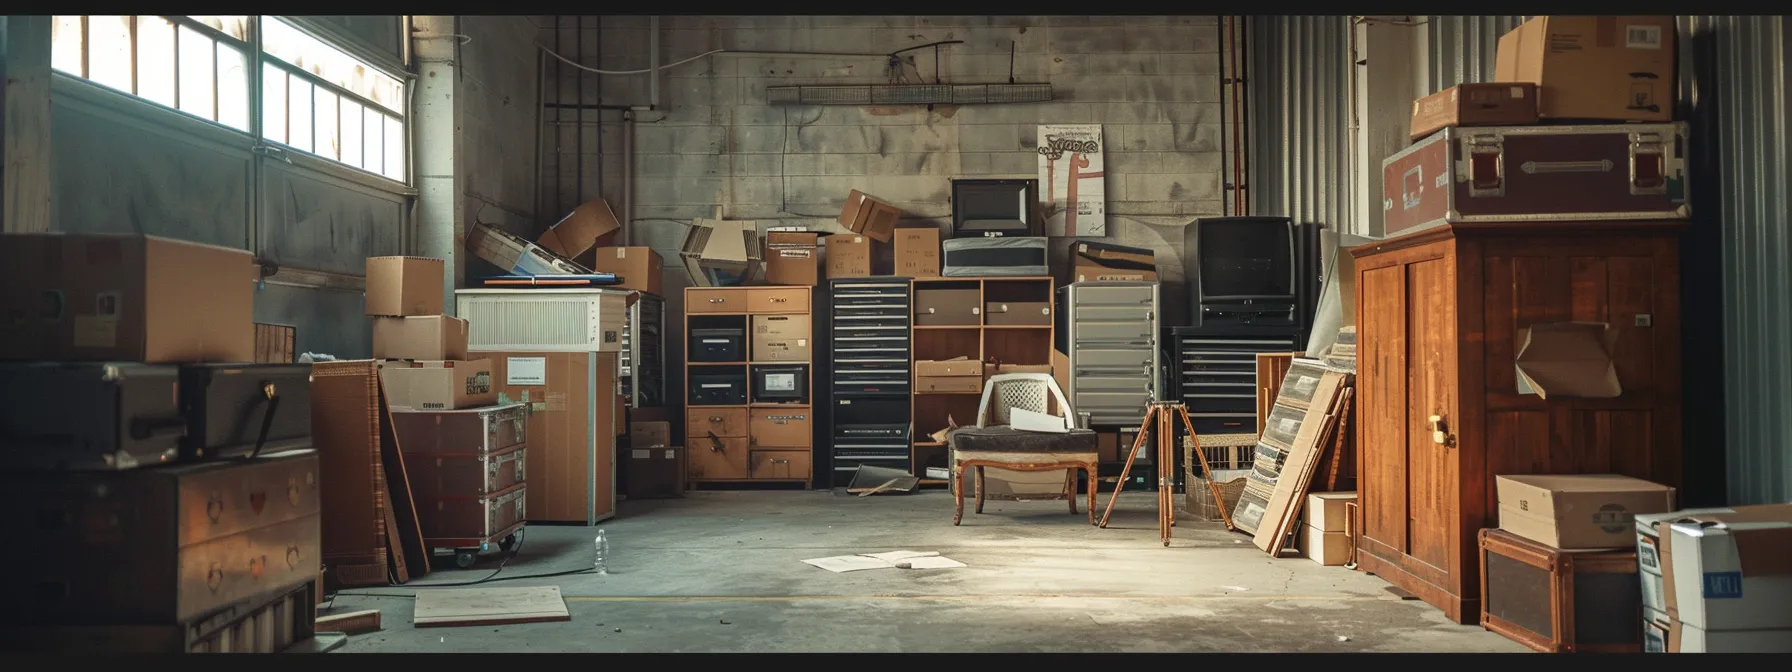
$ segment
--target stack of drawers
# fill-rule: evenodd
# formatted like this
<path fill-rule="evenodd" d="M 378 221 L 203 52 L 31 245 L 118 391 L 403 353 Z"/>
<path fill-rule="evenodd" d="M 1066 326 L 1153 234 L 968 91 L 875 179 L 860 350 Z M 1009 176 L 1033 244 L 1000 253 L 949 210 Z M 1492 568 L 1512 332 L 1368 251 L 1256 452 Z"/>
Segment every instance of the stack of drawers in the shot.
<path fill-rule="evenodd" d="M 621 394 L 630 408 L 650 408 L 664 405 L 665 383 L 663 343 L 664 298 L 644 293 L 627 309 L 621 336 L 621 349 L 619 353 L 618 381 Z"/>
<path fill-rule="evenodd" d="M 776 408 L 729 408 L 692 406 L 688 408 L 686 417 L 688 465 L 688 478 L 692 481 L 809 481 L 812 467 L 810 443 L 813 424 L 808 407 Z"/>
<path fill-rule="evenodd" d="M 907 278 L 879 277 L 831 280 L 831 331 L 833 359 L 830 387 L 834 402 L 831 435 L 833 448 L 833 477 L 835 484 L 846 484 L 860 465 L 910 470 L 911 385 L 912 377 L 910 337 L 910 284 Z"/>
<path fill-rule="evenodd" d="M 1256 354 L 1267 352 L 1289 352 L 1296 349 L 1295 336 L 1291 330 L 1281 333 L 1220 332 L 1198 328 L 1174 329 L 1178 384 L 1174 391 L 1186 406 L 1196 431 L 1203 434 L 1255 433 L 1257 426 L 1257 402 L 1260 383 L 1256 378 Z"/>
<path fill-rule="evenodd" d="M 459 566 L 471 566 L 479 553 L 495 543 L 503 550 L 509 550 L 515 541 L 514 534 L 526 524 L 526 471 L 529 409 L 524 403 L 504 405 L 441 411 L 394 411 L 391 415 L 395 435 L 407 459 L 409 482 L 425 544 L 433 548 L 456 549 Z"/>
<path fill-rule="evenodd" d="M 1087 416 L 1090 429 L 1129 429 L 1141 426 L 1147 404 L 1157 396 L 1158 283 L 1154 282 L 1091 281 L 1068 284 L 1060 289 L 1058 339 L 1069 360 L 1068 395 L 1076 411 Z"/>

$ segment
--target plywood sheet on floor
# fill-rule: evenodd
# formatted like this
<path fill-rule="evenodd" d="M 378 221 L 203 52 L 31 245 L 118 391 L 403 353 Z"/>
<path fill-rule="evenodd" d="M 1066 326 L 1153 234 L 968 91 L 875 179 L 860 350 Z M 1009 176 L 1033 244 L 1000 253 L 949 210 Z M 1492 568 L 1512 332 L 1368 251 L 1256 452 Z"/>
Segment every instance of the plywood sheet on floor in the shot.
<path fill-rule="evenodd" d="M 417 627 L 442 627 L 564 621 L 571 620 L 559 586 L 516 588 L 478 588 L 420 591 L 416 598 L 414 622 Z"/>

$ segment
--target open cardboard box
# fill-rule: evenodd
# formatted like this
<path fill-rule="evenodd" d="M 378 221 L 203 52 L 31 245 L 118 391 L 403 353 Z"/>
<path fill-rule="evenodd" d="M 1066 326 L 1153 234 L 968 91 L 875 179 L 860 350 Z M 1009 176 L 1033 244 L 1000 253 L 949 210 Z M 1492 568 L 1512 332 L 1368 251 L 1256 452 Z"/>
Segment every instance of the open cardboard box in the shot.
<path fill-rule="evenodd" d="M 566 258 L 575 260 L 595 248 L 611 246 L 622 226 L 606 201 L 598 198 L 581 205 L 547 230 L 537 239 L 536 244 L 549 251 Z"/>
<path fill-rule="evenodd" d="M 1573 398 L 1613 398 L 1622 395 L 1622 389 L 1610 354 L 1618 334 L 1604 322 L 1565 322 L 1560 323 L 1540 323 L 1515 331 L 1515 341 L 1519 344 L 1515 360 L 1518 394 L 1533 394 L 1547 400 L 1551 395 Z"/>
<path fill-rule="evenodd" d="M 693 222 L 686 235 L 681 251 L 681 259 L 695 285 L 709 287 L 746 285 L 757 273 L 763 260 L 756 222 L 713 219 L 698 219 Z"/>
<path fill-rule="evenodd" d="M 580 275 L 592 273 L 589 269 L 544 248 L 489 224 L 476 223 L 468 233 L 465 242 L 466 248 L 479 258 L 496 266 L 506 273 L 514 275 Z"/>

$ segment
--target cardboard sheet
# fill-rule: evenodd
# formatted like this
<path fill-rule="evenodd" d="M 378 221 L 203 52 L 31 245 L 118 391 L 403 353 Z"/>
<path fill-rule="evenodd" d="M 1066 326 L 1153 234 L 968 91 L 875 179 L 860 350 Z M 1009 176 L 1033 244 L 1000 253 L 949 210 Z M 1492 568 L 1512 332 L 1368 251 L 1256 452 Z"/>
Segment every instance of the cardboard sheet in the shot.
<path fill-rule="evenodd" d="M 1519 394 L 1535 394 L 1544 399 L 1552 396 L 1578 398 L 1615 398 L 1623 393 L 1610 353 L 1615 343 L 1617 333 L 1601 322 L 1563 322 L 1559 323 L 1540 323 L 1515 331 L 1515 340 L 1519 345 L 1515 359 L 1517 385 Z"/>

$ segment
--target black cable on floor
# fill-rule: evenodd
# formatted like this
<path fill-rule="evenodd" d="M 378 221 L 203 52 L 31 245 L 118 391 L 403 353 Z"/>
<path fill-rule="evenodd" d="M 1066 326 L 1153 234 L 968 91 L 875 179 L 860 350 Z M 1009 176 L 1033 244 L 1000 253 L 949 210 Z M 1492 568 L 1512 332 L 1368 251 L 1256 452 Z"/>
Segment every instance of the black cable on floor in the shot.
<path fill-rule="evenodd" d="M 508 562 L 520 554 L 526 535 L 526 528 L 518 529 L 516 544 L 500 562 L 499 566 L 490 574 L 485 577 L 473 581 L 438 584 L 412 585 L 406 587 L 411 589 L 463 587 L 501 581 L 560 577 L 595 572 L 595 567 L 527 575 L 515 575 L 498 578 L 499 574 L 504 570 Z M 368 593 L 339 590 L 329 595 L 329 605 L 333 605 L 335 596 L 345 594 L 352 596 L 371 597 L 415 598 L 415 595 L 406 595 L 383 593 Z"/>

